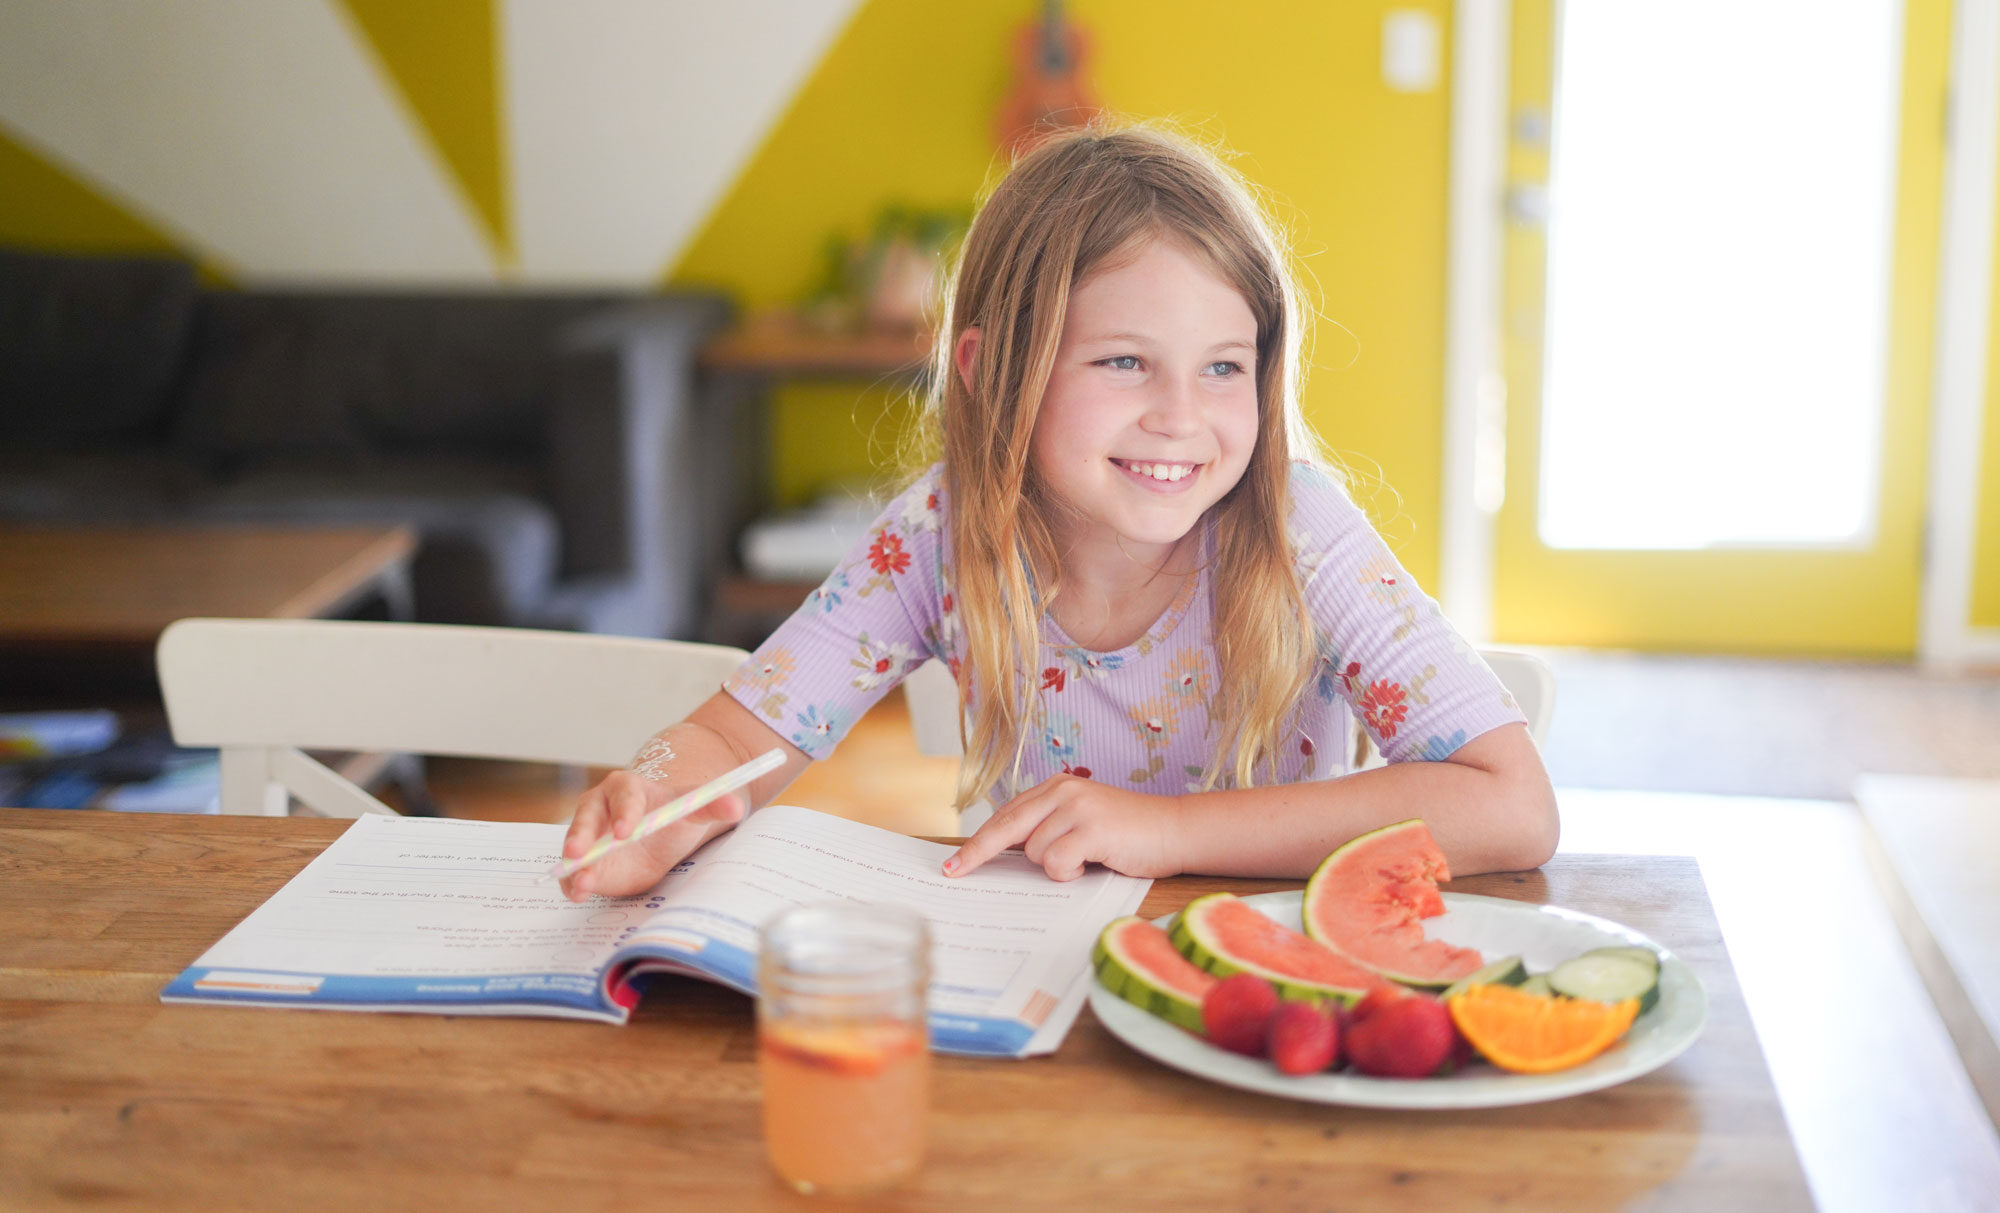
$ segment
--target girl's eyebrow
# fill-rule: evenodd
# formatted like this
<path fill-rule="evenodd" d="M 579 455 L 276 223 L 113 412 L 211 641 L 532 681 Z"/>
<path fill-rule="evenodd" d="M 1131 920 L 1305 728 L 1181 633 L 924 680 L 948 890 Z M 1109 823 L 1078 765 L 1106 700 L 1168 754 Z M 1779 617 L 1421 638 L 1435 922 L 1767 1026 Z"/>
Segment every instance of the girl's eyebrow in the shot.
<path fill-rule="evenodd" d="M 1155 343 L 1153 339 L 1143 334 L 1127 332 L 1108 333 L 1087 335 L 1077 339 L 1077 343 L 1087 345 L 1118 344 L 1149 346 Z M 1256 348 L 1254 341 L 1243 339 L 1227 339 L 1210 347 L 1210 352 L 1240 349 L 1255 352 Z"/>

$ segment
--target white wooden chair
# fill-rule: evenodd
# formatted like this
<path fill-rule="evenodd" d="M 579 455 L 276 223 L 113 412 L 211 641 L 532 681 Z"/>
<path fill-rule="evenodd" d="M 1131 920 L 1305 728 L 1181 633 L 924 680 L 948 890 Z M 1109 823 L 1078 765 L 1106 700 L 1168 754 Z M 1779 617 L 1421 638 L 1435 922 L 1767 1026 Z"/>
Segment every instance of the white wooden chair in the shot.
<path fill-rule="evenodd" d="M 945 665 L 932 659 L 910 674 L 903 683 L 918 748 L 923 755 L 962 756 L 956 685 Z M 1516 701 L 1537 744 L 1543 741 L 1552 718 L 1556 688 L 1554 672 L 1547 662 L 1535 654 L 1510 650 L 1480 649 L 1480 655 Z M 968 833 L 991 815 L 991 807 L 981 802 L 961 812 L 960 829 Z M 1383 765 L 1383 760 L 1357 728 L 1358 748 L 1365 747 L 1355 764 L 1355 769 Z"/>
<path fill-rule="evenodd" d="M 611 767 L 625 766 L 646 739 L 711 696 L 747 654 L 726 646 L 521 629 L 368 622 L 183 619 L 166 628 L 157 647 L 157 666 L 172 734 L 180 746 L 217 746 L 221 753 L 221 810 L 227 814 L 284 815 L 293 797 L 318 813 L 340 817 L 394 811 L 343 776 L 303 753 L 303 749 L 447 755 Z"/>

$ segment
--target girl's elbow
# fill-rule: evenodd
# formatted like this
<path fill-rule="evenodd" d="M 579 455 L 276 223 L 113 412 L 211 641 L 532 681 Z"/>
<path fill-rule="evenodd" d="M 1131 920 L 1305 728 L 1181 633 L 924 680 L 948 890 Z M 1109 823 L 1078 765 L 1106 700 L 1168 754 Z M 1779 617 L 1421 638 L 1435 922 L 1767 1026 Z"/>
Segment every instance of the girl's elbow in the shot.
<path fill-rule="evenodd" d="M 1509 870 L 1525 870 L 1541 867 L 1555 855 L 1560 837 L 1560 818 L 1553 786 L 1545 778 L 1535 781 L 1517 797 L 1509 848 Z"/>

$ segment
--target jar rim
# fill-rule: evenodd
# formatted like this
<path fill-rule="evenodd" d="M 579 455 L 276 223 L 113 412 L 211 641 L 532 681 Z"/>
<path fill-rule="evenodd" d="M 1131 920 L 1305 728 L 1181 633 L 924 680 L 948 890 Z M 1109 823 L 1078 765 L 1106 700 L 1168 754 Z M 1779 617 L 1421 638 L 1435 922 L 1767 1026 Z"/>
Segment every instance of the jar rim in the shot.
<path fill-rule="evenodd" d="M 928 971 L 930 940 L 925 918 L 906 907 L 855 901 L 809 903 L 786 908 L 771 917 L 760 930 L 761 967 L 791 988 L 875 987 L 907 983 Z"/>

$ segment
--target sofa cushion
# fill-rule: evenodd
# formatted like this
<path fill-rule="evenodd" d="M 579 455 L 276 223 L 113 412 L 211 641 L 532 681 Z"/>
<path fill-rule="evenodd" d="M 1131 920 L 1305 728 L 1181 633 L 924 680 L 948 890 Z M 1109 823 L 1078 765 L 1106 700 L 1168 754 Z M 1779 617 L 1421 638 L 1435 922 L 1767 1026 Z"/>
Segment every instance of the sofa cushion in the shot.
<path fill-rule="evenodd" d="M 352 458 L 364 449 L 521 455 L 541 448 L 556 384 L 556 353 L 567 325 L 612 301 L 605 295 L 512 295 L 496 293 L 304 294 L 210 294 L 203 299 L 189 392 L 178 437 L 204 457 L 239 462 L 303 453 Z"/>
<path fill-rule="evenodd" d="M 151 523 L 172 517 L 203 491 L 206 484 L 195 468 L 164 453 L 135 450 L 108 450 L 97 452 L 35 451 L 7 446 L 0 450 L 0 520 L 51 523 Z"/>
<path fill-rule="evenodd" d="M 212 291 L 203 296 L 192 339 L 185 394 L 174 436 L 176 443 L 196 459 L 215 464 L 235 464 L 260 459 L 294 457 L 334 461 L 357 461 L 367 450 L 361 431 L 350 422 L 337 343 L 330 342 L 307 303 L 290 297 Z"/>
<path fill-rule="evenodd" d="M 170 259 L 55 256 L 0 249 L 0 446 L 46 450 L 128 443 L 154 437 L 164 430 L 172 383 L 183 354 L 197 292 L 194 273 L 187 263 Z"/>

